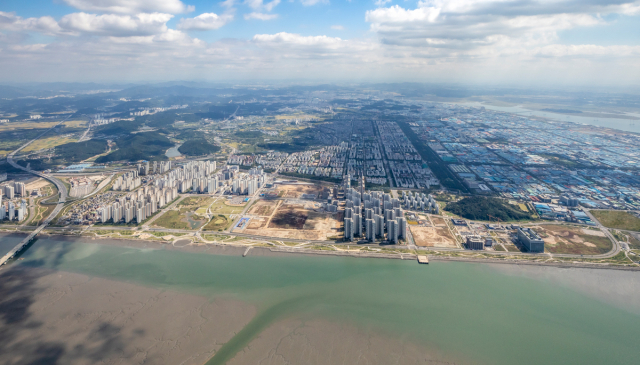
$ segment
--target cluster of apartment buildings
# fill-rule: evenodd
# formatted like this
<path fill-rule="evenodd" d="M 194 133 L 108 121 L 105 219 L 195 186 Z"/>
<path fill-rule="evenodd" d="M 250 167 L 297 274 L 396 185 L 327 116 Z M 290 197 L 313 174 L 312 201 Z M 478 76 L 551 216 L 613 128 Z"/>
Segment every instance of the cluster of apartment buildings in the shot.
<path fill-rule="evenodd" d="M 71 187 L 69 194 L 72 197 L 81 197 L 87 195 L 92 192 L 95 184 L 93 180 L 87 177 L 73 177 L 68 179 Z"/>
<path fill-rule="evenodd" d="M 248 173 L 241 173 L 238 166 L 230 166 L 220 171 L 216 172 L 217 165 L 215 161 L 191 161 L 170 172 L 155 182 L 156 186 L 163 187 L 168 186 L 177 187 L 179 193 L 184 193 L 188 192 L 213 194 L 218 193 L 228 193 L 242 195 L 254 195 L 259 188 L 263 186 L 266 180 L 266 176 L 262 167 L 256 167 L 249 170 Z"/>
<path fill-rule="evenodd" d="M 15 220 L 19 222 L 24 220 L 27 215 L 27 203 L 25 199 L 23 199 L 17 204 L 13 201 L 8 201 L 3 203 L 2 195 L 0 195 L 0 221 L 7 219 L 7 220 L 11 221 Z"/>
<path fill-rule="evenodd" d="M 177 188 L 160 188 L 156 186 L 146 186 L 136 191 L 125 196 L 117 198 L 115 202 L 104 206 L 99 211 L 100 222 L 105 223 L 110 221 L 114 223 L 129 223 L 134 220 L 139 224 L 178 197 L 178 193 Z"/>
<path fill-rule="evenodd" d="M 346 200 L 344 214 L 344 232 L 346 240 L 352 241 L 357 237 L 373 242 L 377 239 L 385 239 L 386 232 L 386 240 L 393 243 L 398 243 L 399 238 L 407 239 L 407 222 L 403 211 L 400 207 L 400 202 L 396 199 L 392 199 L 390 194 L 383 193 L 375 191 L 362 193 L 350 187 L 346 192 Z"/>
<path fill-rule="evenodd" d="M 418 210 L 426 212 L 433 214 L 440 214 L 440 208 L 433 196 L 434 195 L 428 194 L 415 192 L 415 193 L 403 191 L 401 200 L 404 207 L 408 210 Z"/>
<path fill-rule="evenodd" d="M 16 196 L 25 197 L 27 196 L 26 186 L 27 185 L 21 182 L 16 182 L 10 181 L 0 186 L 0 196 L 4 195 L 7 199 L 14 199 Z"/>
<path fill-rule="evenodd" d="M 392 198 L 390 194 L 377 191 L 366 191 L 364 176 L 360 177 L 359 189 L 352 188 L 350 176 L 346 175 L 342 185 L 334 187 L 333 194 L 329 197 L 325 207 L 327 211 L 333 212 L 337 211 L 339 204 L 338 198 L 344 197 L 344 239 L 353 242 L 356 238 L 372 242 L 379 238 L 397 244 L 399 239 L 407 239 L 407 222 L 399 200 Z"/>

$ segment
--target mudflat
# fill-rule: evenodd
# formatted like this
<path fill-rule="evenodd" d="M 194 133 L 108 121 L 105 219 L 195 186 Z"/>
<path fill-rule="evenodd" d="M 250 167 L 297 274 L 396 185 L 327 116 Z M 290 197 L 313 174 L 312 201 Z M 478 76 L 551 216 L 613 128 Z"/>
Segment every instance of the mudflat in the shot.
<path fill-rule="evenodd" d="M 152 288 L 73 273 L 37 268 L 15 266 L 3 270 L 0 277 L 0 363 L 7 364 L 204 364 L 226 342 L 255 316 L 256 309 L 248 304 L 231 300 L 212 300 L 199 296 Z"/>
<path fill-rule="evenodd" d="M 275 323 L 261 333 L 245 348 L 229 361 L 228 365 L 258 364 L 269 365 L 292 364 L 315 364 L 319 365 L 348 364 L 395 364 L 399 365 L 420 364 L 445 364 L 454 365 L 457 361 L 452 361 L 450 357 L 446 359 L 435 350 L 428 350 L 409 341 L 405 338 L 390 337 L 376 331 L 366 330 L 347 323 L 338 323 L 319 319 L 305 320 L 289 318 Z"/>

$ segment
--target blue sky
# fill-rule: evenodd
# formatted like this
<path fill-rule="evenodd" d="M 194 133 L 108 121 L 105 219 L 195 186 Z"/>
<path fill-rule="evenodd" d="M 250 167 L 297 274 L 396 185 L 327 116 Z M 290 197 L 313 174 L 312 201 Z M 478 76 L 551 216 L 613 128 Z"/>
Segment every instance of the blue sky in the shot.
<path fill-rule="evenodd" d="M 182 79 L 211 81 L 300 79 L 306 81 L 432 81 L 553 84 L 634 85 L 640 80 L 640 0 L 422 0 L 418 1 L 274 0 L 245 0 L 209 1 L 193 0 L 3 0 L 0 4 L 0 75 L 0 81 L 161 81 Z"/>

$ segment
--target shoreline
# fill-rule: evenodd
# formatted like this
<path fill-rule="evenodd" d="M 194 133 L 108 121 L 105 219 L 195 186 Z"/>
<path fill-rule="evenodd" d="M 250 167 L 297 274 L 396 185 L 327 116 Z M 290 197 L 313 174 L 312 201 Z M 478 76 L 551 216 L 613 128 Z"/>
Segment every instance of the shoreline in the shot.
<path fill-rule="evenodd" d="M 256 252 L 261 256 L 305 255 L 384 259 L 417 260 L 418 255 L 411 253 L 387 253 L 317 250 L 305 248 L 256 246 L 230 243 L 212 243 L 192 242 L 181 247 L 173 244 L 182 239 L 190 239 L 178 237 L 173 241 L 163 241 L 143 239 L 81 236 L 50 233 L 41 233 L 38 237 L 49 237 L 73 241 L 78 241 L 84 239 L 88 243 L 93 242 L 108 245 L 110 244 L 125 247 L 178 250 L 188 252 L 198 252 L 221 255 L 256 256 Z M 607 263 L 569 262 L 543 262 L 524 259 L 505 258 L 501 259 L 489 258 L 459 257 L 425 253 L 431 261 L 438 261 L 445 262 L 450 261 L 489 264 L 501 264 L 569 268 L 592 269 L 605 269 L 625 271 L 640 271 L 640 266 L 624 265 L 618 265 Z M 28 235 L 27 233 L 15 232 L 0 232 L 0 235 Z M 18 257 L 24 253 L 23 250 Z"/>

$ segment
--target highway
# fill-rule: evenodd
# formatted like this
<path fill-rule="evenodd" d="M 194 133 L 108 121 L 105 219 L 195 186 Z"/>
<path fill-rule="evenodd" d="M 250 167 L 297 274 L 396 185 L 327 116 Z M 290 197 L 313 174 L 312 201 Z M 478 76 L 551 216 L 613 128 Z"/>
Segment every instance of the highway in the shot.
<path fill-rule="evenodd" d="M 40 233 L 61 211 L 68 197 L 66 188 L 62 182 L 52 176 L 41 173 L 18 165 L 14 160 L 15 154 L 43 136 L 45 134 L 62 123 L 63 123 L 70 117 L 68 117 L 55 125 L 38 136 L 34 139 L 28 142 L 7 156 L 7 160 L 9 164 L 28 173 L 38 176 L 50 181 L 55 184 L 59 192 L 59 199 L 57 205 L 49 216 L 44 220 L 42 224 L 35 229 L 29 236 L 16 245 L 16 246 L 0 259 L 0 266 L 4 265 L 6 262 L 14 257 Z"/>

